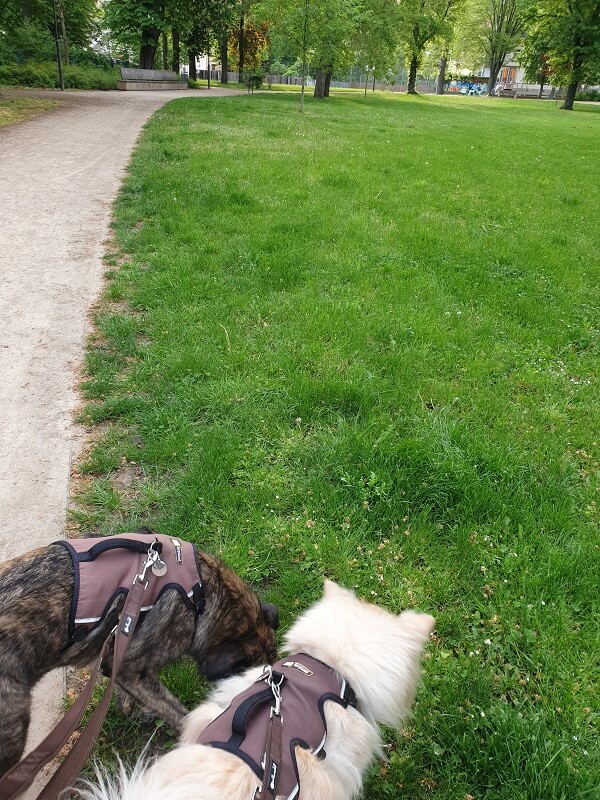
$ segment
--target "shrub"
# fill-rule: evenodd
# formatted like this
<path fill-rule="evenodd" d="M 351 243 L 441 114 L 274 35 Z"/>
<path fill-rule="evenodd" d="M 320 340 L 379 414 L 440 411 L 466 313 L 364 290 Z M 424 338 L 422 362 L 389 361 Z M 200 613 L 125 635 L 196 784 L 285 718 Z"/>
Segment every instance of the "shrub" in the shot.
<path fill-rule="evenodd" d="M 119 71 L 115 68 L 110 69 L 69 65 L 63 68 L 63 73 L 65 88 L 91 89 L 100 90 L 111 90 L 117 88 L 117 81 L 119 78 Z"/>
<path fill-rule="evenodd" d="M 58 87 L 58 73 L 56 65 L 52 65 L 52 70 L 48 69 L 48 64 L 28 64 L 21 66 L 0 66 L 0 85 L 21 86 L 43 88 L 54 88 Z"/>
<path fill-rule="evenodd" d="M 49 62 L 43 63 L 30 63 L 23 65 L 10 65 L 0 66 L 0 85 L 17 86 L 25 86 L 35 88 L 59 88 L 59 77 L 57 63 Z M 118 72 L 114 67 L 109 70 L 101 68 L 86 67 L 73 65 L 63 65 L 63 76 L 65 88 L 108 90 L 117 88 Z"/>
<path fill-rule="evenodd" d="M 262 85 L 264 78 L 264 74 L 262 70 L 254 68 L 256 69 L 248 69 L 243 71 L 242 76 L 242 81 L 246 87 L 249 93 L 253 93 L 254 89 L 258 89 Z"/>
<path fill-rule="evenodd" d="M 578 92 L 575 97 L 576 100 L 585 101 L 600 101 L 600 90 L 590 89 L 589 90 Z"/>
<path fill-rule="evenodd" d="M 102 69 L 110 72 L 114 67 L 114 63 L 111 59 L 88 48 L 73 46 L 69 50 L 69 60 L 71 65 L 76 65 L 89 68 Z"/>

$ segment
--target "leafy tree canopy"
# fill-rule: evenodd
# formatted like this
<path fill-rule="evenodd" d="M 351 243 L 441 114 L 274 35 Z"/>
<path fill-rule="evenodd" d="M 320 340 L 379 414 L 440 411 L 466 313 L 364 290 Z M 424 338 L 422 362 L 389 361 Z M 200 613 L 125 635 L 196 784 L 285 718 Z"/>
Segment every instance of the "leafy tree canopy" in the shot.
<path fill-rule="evenodd" d="M 52 0 L 0 0 L 0 57 L 5 60 L 52 59 L 50 44 L 54 34 L 54 10 Z M 60 32 L 65 34 L 71 45 L 77 45 L 85 48 L 89 45 L 97 12 L 97 0 L 56 0 L 58 15 L 61 21 Z"/>
<path fill-rule="evenodd" d="M 525 5 L 524 16 L 528 32 L 522 56 L 522 60 L 530 74 L 534 73 L 542 60 L 551 76 L 554 83 L 567 86 L 572 84 L 600 82 L 600 2 L 596 0 L 528 0 Z"/>

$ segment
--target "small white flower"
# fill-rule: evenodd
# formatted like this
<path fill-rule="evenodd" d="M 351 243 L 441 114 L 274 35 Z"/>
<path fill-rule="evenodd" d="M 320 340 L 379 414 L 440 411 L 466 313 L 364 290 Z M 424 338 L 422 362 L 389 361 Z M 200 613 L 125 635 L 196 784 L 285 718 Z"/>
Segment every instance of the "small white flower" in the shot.
<path fill-rule="evenodd" d="M 491 644 L 491 639 L 488 638 L 484 640 L 484 644 L 489 645 Z"/>

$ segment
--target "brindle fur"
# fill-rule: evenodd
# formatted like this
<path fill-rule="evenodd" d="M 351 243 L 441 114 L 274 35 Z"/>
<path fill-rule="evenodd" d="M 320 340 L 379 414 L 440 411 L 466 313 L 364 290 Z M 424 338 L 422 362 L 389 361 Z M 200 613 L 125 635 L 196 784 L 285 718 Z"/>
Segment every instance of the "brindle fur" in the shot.
<path fill-rule="evenodd" d="M 167 690 L 157 676 L 161 668 L 187 653 L 194 658 L 200 670 L 210 681 L 275 659 L 276 608 L 260 601 L 240 577 L 217 558 L 196 550 L 196 558 L 205 593 L 206 606 L 199 616 L 188 608 L 176 590 L 168 590 L 141 619 L 130 642 L 117 678 L 117 698 L 123 711 L 129 713 L 137 701 L 150 713 L 177 727 L 188 710 Z M 74 580 L 71 557 L 63 546 L 49 545 L 0 565 L 0 776 L 19 760 L 24 749 L 29 721 L 32 688 L 43 675 L 53 668 L 68 665 L 79 667 L 89 664 L 97 658 L 104 642 L 115 625 L 125 599 L 122 594 L 117 597 L 103 621 L 80 642 L 69 644 L 68 619 Z M 109 675 L 113 657 L 110 651 L 103 664 L 103 671 Z"/>

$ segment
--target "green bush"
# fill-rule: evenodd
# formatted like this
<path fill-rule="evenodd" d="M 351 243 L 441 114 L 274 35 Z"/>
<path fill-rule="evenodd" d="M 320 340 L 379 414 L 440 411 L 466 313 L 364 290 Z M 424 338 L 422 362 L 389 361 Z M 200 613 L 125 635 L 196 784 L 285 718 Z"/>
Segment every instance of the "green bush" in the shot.
<path fill-rule="evenodd" d="M 59 88 L 59 77 L 57 63 L 49 62 L 43 63 L 31 63 L 23 65 L 10 65 L 0 66 L 0 85 L 9 86 L 23 86 L 35 88 Z M 117 89 L 118 70 L 112 67 L 110 71 L 105 69 L 70 65 L 63 65 L 63 71 L 64 87 L 71 89 L 87 89 L 104 90 Z"/>
<path fill-rule="evenodd" d="M 63 67 L 63 72 L 65 88 L 91 89 L 100 90 L 111 90 L 117 88 L 117 81 L 119 78 L 119 70 L 112 67 L 110 71 L 103 68 L 76 66 L 70 65 Z"/>
<path fill-rule="evenodd" d="M 0 66 L 0 85 L 33 87 L 42 88 L 53 88 L 58 87 L 58 71 L 56 65 L 52 65 L 52 71 L 48 67 L 51 65 L 43 64 L 28 64 L 23 66 L 11 65 Z"/>
<path fill-rule="evenodd" d="M 264 79 L 264 74 L 262 70 L 254 68 L 256 69 L 248 69 L 243 71 L 242 76 L 242 81 L 246 87 L 249 93 L 261 87 Z"/>
<path fill-rule="evenodd" d="M 69 50 L 69 60 L 70 64 L 88 68 L 100 69 L 111 72 L 114 68 L 114 62 L 109 58 L 96 52 L 88 47 L 83 48 L 76 46 L 72 46 Z"/>
<path fill-rule="evenodd" d="M 600 101 L 600 91 L 594 89 L 590 89 L 582 92 L 578 92 L 575 97 L 576 100 L 585 101 Z"/>

